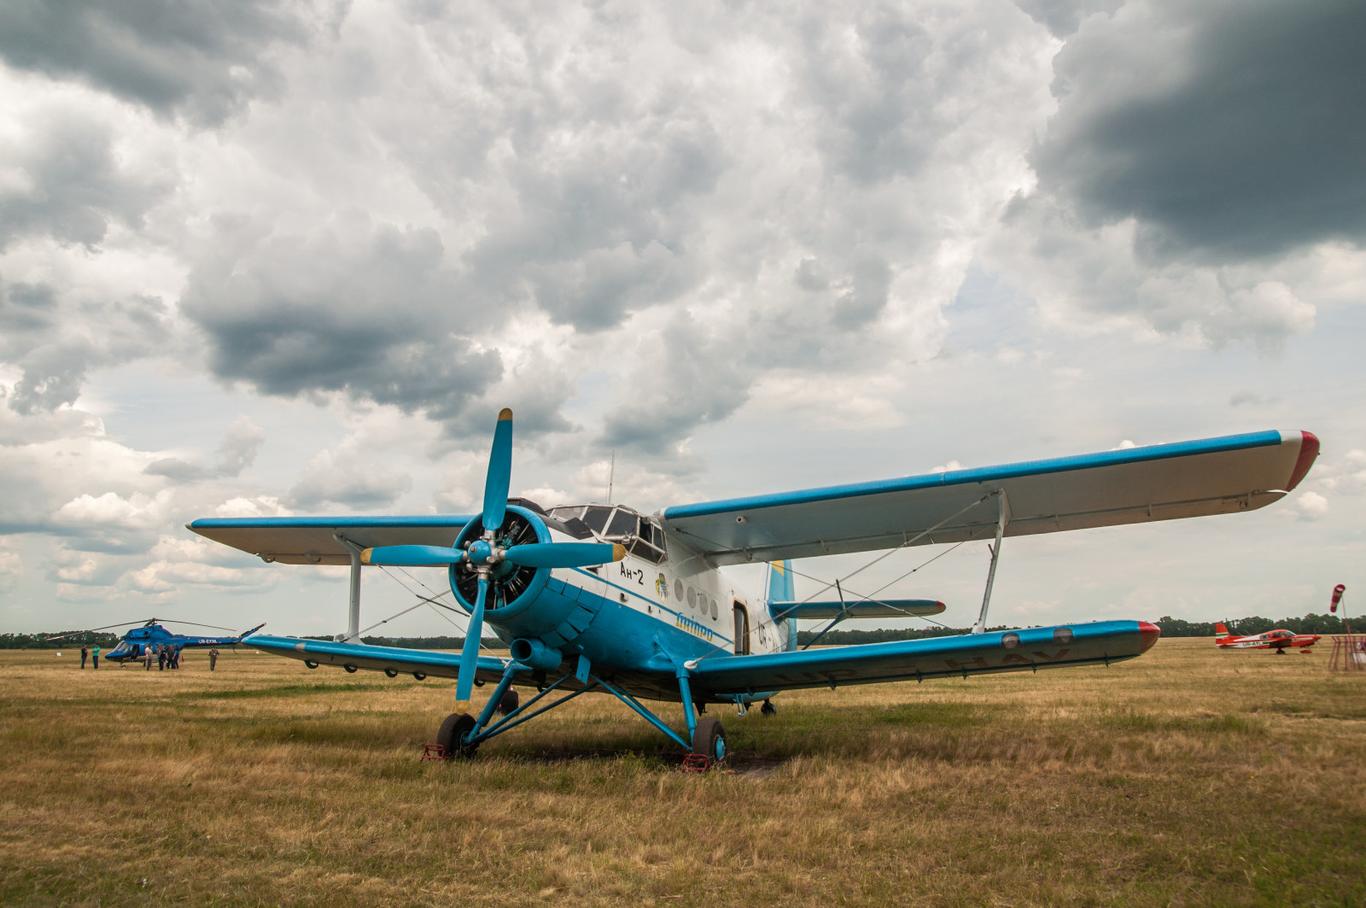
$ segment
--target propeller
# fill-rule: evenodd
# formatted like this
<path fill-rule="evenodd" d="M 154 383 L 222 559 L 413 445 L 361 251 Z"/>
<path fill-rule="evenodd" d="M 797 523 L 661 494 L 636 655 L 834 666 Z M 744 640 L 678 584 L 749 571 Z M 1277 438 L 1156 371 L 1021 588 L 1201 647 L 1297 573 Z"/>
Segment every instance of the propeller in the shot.
<path fill-rule="evenodd" d="M 536 568 L 561 568 L 584 567 L 622 560 L 625 555 L 624 545 L 604 543 L 529 543 L 501 545 L 497 534 L 505 522 L 511 474 L 513 423 L 512 410 L 505 408 L 498 413 L 487 469 L 481 517 L 482 534 L 463 548 L 426 545 L 397 545 L 366 548 L 360 554 L 362 563 L 392 566 L 460 566 L 476 575 L 477 588 L 466 636 L 461 653 L 456 695 L 457 702 L 468 702 L 472 692 L 484 617 L 490 588 L 501 576 L 495 570 L 499 564 Z"/>

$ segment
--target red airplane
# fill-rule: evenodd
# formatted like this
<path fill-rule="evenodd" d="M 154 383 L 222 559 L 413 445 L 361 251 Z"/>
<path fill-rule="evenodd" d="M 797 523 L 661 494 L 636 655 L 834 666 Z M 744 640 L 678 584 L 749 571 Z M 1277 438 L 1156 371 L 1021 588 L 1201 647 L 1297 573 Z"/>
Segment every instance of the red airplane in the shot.
<path fill-rule="evenodd" d="M 1224 623 L 1216 623 L 1215 627 L 1217 635 L 1216 644 L 1220 649 L 1275 649 L 1278 654 L 1284 654 L 1287 648 L 1300 648 L 1305 653 L 1310 652 L 1309 648 L 1321 639 L 1321 635 L 1313 634 L 1297 634 L 1287 629 L 1275 629 L 1257 635 L 1237 636 L 1232 634 Z"/>

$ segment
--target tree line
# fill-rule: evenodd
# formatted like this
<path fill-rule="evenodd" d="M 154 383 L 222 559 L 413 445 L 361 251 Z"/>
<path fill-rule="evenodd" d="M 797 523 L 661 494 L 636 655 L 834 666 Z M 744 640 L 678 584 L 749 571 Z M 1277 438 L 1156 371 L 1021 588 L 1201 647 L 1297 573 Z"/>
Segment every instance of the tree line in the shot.
<path fill-rule="evenodd" d="M 1282 627 L 1297 633 L 1333 635 L 1347 633 L 1343 620 L 1335 615 L 1312 613 L 1301 617 L 1288 617 L 1276 620 L 1255 616 L 1225 622 L 1233 633 L 1251 635 Z M 832 630 L 820 637 L 821 645 L 849 645 L 929 638 L 967 633 L 969 628 L 934 627 L 861 630 Z M 106 632 L 73 634 L 58 640 L 49 639 L 58 632 L 33 634 L 0 634 L 0 649 L 58 649 L 78 647 L 83 643 L 112 649 L 121 637 Z M 384 637 L 362 637 L 365 644 L 429 650 L 460 649 L 465 638 L 456 636 Z M 1165 616 L 1154 621 L 1161 629 L 1164 637 L 1215 637 L 1214 622 L 1191 621 Z M 799 631 L 799 645 L 805 645 L 816 639 L 820 629 Z M 332 640 L 331 635 L 309 635 L 311 639 Z M 1359 622 L 1359 632 L 1366 632 L 1366 617 Z M 1006 630 L 1005 625 L 988 630 Z"/>

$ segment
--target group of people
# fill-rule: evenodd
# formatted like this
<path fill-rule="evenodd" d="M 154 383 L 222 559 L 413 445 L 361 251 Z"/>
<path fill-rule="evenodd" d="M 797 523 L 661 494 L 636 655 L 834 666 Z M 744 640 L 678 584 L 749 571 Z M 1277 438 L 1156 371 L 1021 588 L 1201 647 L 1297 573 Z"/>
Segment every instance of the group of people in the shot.
<path fill-rule="evenodd" d="M 145 670 L 150 671 L 153 663 L 157 664 L 158 670 L 179 669 L 181 661 L 181 648 L 165 644 L 153 644 L 144 647 L 141 657 Z M 85 668 L 88 658 L 93 661 L 93 669 L 98 671 L 101 649 L 99 645 L 89 646 L 83 644 L 80 651 L 81 661 L 81 669 Z M 215 671 L 220 651 L 215 647 L 208 651 L 210 671 Z"/>

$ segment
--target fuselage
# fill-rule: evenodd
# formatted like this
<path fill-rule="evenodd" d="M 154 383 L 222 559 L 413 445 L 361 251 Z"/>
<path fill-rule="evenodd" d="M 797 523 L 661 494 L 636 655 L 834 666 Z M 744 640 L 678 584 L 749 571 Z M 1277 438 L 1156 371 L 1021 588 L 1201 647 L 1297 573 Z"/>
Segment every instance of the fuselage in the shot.
<path fill-rule="evenodd" d="M 534 640 L 568 660 L 583 655 L 592 665 L 633 682 L 633 688 L 666 699 L 677 699 L 677 686 L 665 683 L 684 663 L 725 655 L 775 652 L 787 648 L 794 630 L 786 619 L 774 621 L 765 603 L 750 601 L 721 571 L 711 566 L 680 538 L 666 532 L 655 520 L 628 508 L 589 505 L 536 512 L 553 542 L 575 542 L 589 538 L 625 543 L 628 551 L 622 560 L 589 568 L 559 568 L 546 571 L 545 582 L 533 581 L 519 599 L 487 609 L 485 621 L 509 646 L 520 640 Z M 465 596 L 457 596 L 466 610 L 471 607 Z M 577 510 L 587 521 L 570 516 Z"/>

